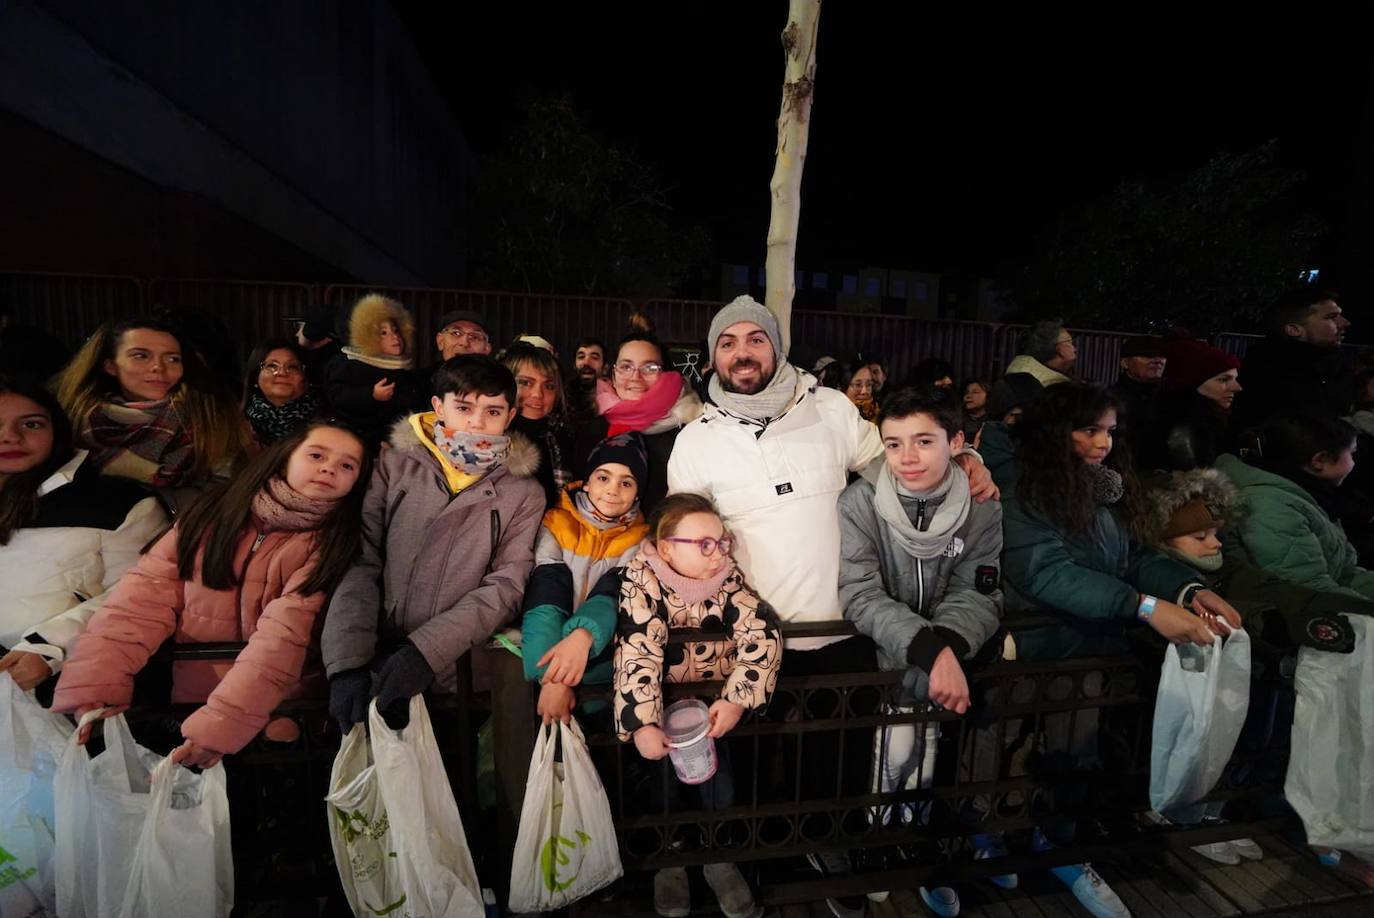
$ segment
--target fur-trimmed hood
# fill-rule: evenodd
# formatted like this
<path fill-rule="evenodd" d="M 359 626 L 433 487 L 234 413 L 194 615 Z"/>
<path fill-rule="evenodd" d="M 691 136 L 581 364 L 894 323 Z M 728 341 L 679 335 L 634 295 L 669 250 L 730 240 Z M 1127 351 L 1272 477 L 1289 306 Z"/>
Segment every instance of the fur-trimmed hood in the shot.
<path fill-rule="evenodd" d="M 1151 543 L 1158 543 L 1176 512 L 1191 500 L 1202 498 L 1214 518 L 1229 525 L 1237 524 L 1243 512 L 1244 501 L 1239 491 L 1225 474 L 1216 469 L 1201 468 L 1161 475 L 1150 481 L 1147 497 L 1150 511 L 1147 530 Z"/>
<path fill-rule="evenodd" d="M 533 441 L 513 429 L 508 429 L 505 435 L 511 439 L 510 455 L 500 465 L 517 477 L 530 477 L 536 474 L 541 462 L 539 449 Z M 426 446 L 421 442 L 411 419 L 414 415 L 406 415 L 393 424 L 388 441 L 398 451 L 428 460 L 431 455 Z"/>
<path fill-rule="evenodd" d="M 349 347 L 344 350 L 350 351 L 357 356 L 369 358 L 382 357 L 393 360 L 398 359 L 389 355 L 382 355 L 380 348 L 380 327 L 382 322 L 389 319 L 396 322 L 405 343 L 405 353 L 401 359 L 413 362 L 415 355 L 415 328 L 412 314 L 399 302 L 376 293 L 370 293 L 359 300 L 352 309 L 349 321 Z"/>

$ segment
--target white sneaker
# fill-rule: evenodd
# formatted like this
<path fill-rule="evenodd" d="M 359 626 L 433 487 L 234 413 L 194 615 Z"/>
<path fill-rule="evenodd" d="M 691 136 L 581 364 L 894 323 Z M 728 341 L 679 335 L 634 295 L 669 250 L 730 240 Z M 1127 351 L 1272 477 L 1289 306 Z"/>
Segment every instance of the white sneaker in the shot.
<path fill-rule="evenodd" d="M 1131 918 L 1131 913 L 1120 898 L 1094 869 L 1090 864 L 1085 863 L 1056 869 L 1052 872 L 1069 886 L 1071 892 L 1081 905 L 1097 918 Z M 1077 877 L 1070 882 L 1068 877 L 1077 872 Z"/>
<path fill-rule="evenodd" d="M 1206 858 L 1216 863 L 1229 866 L 1238 865 L 1241 861 L 1241 857 L 1231 842 L 1222 841 L 1192 847 L 1193 851 Z"/>
<path fill-rule="evenodd" d="M 689 884 L 685 868 L 678 867 L 658 870 L 654 878 L 654 912 L 662 918 L 686 918 L 691 914 Z"/>

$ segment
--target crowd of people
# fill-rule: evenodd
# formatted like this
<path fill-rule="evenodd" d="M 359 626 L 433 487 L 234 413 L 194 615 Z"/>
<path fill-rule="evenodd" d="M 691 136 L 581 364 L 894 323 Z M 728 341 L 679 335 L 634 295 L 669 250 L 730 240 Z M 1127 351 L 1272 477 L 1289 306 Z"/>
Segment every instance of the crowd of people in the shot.
<path fill-rule="evenodd" d="M 649 328 L 630 329 L 612 350 L 594 337 L 556 345 L 533 333 L 496 349 L 483 315 L 451 311 L 432 329 L 439 362 L 417 367 L 416 322 L 402 303 L 371 293 L 336 322 L 317 314 L 253 348 L 239 400 L 218 381 L 203 341 L 164 319 L 137 318 L 100 328 L 50 380 L 17 365 L 0 369 L 0 671 L 62 713 L 117 713 L 133 702 L 135 678 L 163 643 L 246 642 L 236 661 L 176 663 L 171 701 L 199 706 L 182 724 L 176 761 L 207 768 L 258 738 L 292 742 L 296 725 L 272 714 L 289 697 L 324 697 L 343 730 L 365 721 L 370 704 L 401 728 L 415 694 L 455 692 L 457 659 L 514 625 L 543 722 L 596 717 L 648 762 L 665 757 L 664 682 L 723 682 L 710 710 L 710 736 L 725 737 L 747 715 L 782 722 L 790 705 L 771 699 L 779 676 L 901 671 L 901 709 L 969 710 L 969 661 L 1007 652 L 1003 614 L 1037 610 L 1055 623 L 1015 634 L 1015 656 L 1039 661 L 1125 651 L 1132 623 L 1171 643 L 1207 645 L 1244 625 L 1264 654 L 1351 650 L 1350 616 L 1374 613 L 1374 574 L 1365 569 L 1374 516 L 1354 455 L 1374 430 L 1374 372 L 1354 372 L 1339 348 L 1348 325 L 1335 295 L 1306 287 L 1273 305 L 1268 334 L 1241 360 L 1183 332 L 1127 339 L 1118 382 L 1106 389 L 1075 380 L 1075 338 L 1056 320 L 1034 325 L 1004 372 L 957 381 L 949 363 L 927 359 L 899 380 L 879 358 L 825 356 L 809 370 L 790 363 L 775 316 L 745 295 L 722 307 L 709 324 L 705 379 L 684 379 Z M 894 725 L 861 744 L 828 730 L 807 735 L 808 759 L 845 762 L 846 794 L 929 784 L 938 730 Z M 1088 863 L 1053 871 L 1094 915 L 1130 914 Z M 703 870 L 726 916 L 758 914 L 748 881 L 732 863 Z M 709 783 L 677 790 L 670 806 L 730 807 L 735 789 L 728 749 Z M 689 881 L 680 867 L 655 875 L 655 910 L 666 917 L 690 912 Z M 829 770 L 798 763 L 803 797 L 829 799 L 838 791 Z M 1222 864 L 1263 855 L 1243 838 L 1198 849 Z M 1097 756 L 1094 730 L 1076 729 L 1059 750 L 1087 765 Z M 857 635 L 787 636 L 788 625 L 849 621 Z M 957 891 L 936 885 L 920 891 L 936 914 L 958 914 Z M 855 869 L 843 853 L 812 854 L 811 867 L 827 878 Z M 1037 827 L 1031 845 L 1041 850 L 1070 840 L 1073 823 Z M 1186 825 L 1224 815 L 1209 804 L 1159 816 Z M 1007 855 L 1001 835 L 972 834 L 978 859 Z M 580 688 L 610 685 L 612 706 L 580 705 Z M 862 897 L 827 900 L 837 918 L 864 914 Z M 713 641 L 671 644 L 675 629 L 713 631 Z M 874 818 L 920 821 L 920 808 L 899 807 Z"/>

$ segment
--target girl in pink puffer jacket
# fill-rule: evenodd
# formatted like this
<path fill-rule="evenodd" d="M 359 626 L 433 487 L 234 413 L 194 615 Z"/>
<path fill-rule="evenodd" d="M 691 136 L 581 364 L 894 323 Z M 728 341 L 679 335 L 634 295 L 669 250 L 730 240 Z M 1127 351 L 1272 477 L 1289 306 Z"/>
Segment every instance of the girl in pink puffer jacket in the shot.
<path fill-rule="evenodd" d="M 260 732 L 281 700 L 301 694 L 313 677 L 322 683 L 318 640 L 326 596 L 349 566 L 360 543 L 361 501 L 368 478 L 368 453 L 356 434 L 328 423 L 313 423 L 258 455 L 238 476 L 202 498 L 124 576 L 72 648 L 56 688 L 52 709 L 78 715 L 102 707 L 107 717 L 125 710 L 132 699 L 134 678 L 169 636 L 179 644 L 240 641 L 248 643 L 234 661 L 174 663 L 172 703 L 204 703 L 181 724 L 185 742 L 172 754 L 177 762 L 209 768 L 225 754 L 239 751 Z"/>

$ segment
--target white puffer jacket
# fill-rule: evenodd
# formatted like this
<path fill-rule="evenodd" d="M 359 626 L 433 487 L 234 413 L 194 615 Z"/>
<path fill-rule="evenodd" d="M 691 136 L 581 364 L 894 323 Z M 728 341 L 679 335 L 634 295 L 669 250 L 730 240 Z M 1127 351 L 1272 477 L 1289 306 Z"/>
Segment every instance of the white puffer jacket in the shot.
<path fill-rule="evenodd" d="M 14 532 L 8 544 L 0 546 L 0 647 L 42 654 L 54 672 L 60 670 L 69 641 L 80 633 L 122 575 L 136 562 L 143 547 L 168 524 L 168 517 L 158 499 L 131 482 L 99 476 L 95 469 L 81 470 L 87 452 L 79 449 L 74 457 L 39 487 L 39 518 L 36 524 Z"/>

